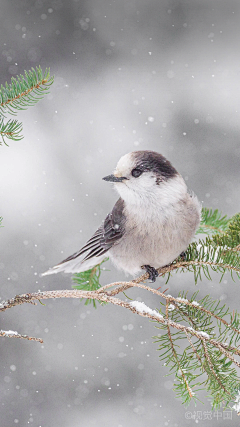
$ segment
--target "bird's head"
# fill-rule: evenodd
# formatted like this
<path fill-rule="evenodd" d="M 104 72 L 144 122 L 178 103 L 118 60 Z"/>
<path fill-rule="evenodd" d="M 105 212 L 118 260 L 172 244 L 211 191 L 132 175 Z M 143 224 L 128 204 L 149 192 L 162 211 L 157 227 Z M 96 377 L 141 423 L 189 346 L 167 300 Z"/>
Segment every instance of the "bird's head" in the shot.
<path fill-rule="evenodd" d="M 153 199 L 161 197 L 172 199 L 172 196 L 176 201 L 176 194 L 180 192 L 186 191 L 186 185 L 181 176 L 166 158 L 157 152 L 145 150 L 146 151 L 135 151 L 127 154 L 120 158 L 120 159 L 113 174 L 102 178 L 107 181 L 113 182 L 116 189 L 122 198 L 127 202 L 136 204 L 137 201 L 141 201 Z M 172 193 L 176 193 L 174 197 Z"/>

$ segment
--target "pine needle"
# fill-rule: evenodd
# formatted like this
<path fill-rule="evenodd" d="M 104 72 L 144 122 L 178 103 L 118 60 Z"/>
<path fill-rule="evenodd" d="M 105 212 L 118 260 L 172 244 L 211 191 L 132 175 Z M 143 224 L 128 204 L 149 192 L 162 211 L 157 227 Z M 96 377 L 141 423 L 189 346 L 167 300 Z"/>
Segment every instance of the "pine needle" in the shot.
<path fill-rule="evenodd" d="M 33 106 L 49 92 L 50 87 L 53 82 L 54 78 L 50 76 L 50 69 L 46 69 L 44 73 L 40 66 L 24 72 L 25 76 L 21 75 L 16 77 L 11 77 L 11 84 L 6 83 L 0 86 L 0 135 L 3 141 L 0 141 L 0 145 L 3 143 L 8 146 L 6 140 L 11 140 L 18 141 L 22 139 L 22 124 L 16 120 L 12 120 L 10 119 L 5 123 L 4 119 L 6 119 L 7 114 L 16 115 L 19 110 L 26 110 L 28 107 Z"/>

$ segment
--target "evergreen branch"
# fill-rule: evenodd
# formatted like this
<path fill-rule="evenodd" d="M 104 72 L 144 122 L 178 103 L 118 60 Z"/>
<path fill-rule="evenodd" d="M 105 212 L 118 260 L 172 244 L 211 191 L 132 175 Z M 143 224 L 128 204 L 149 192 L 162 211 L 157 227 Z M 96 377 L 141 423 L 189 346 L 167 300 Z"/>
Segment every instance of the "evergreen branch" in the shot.
<path fill-rule="evenodd" d="M 220 307 L 219 302 L 212 301 L 208 296 L 197 302 L 195 301 L 197 293 L 192 296 L 191 300 L 187 300 L 186 295 L 182 294 L 177 299 L 144 285 L 136 283 L 140 278 L 139 278 L 131 282 L 120 282 L 116 283 L 116 289 L 108 292 L 109 285 L 105 286 L 103 292 L 110 294 L 116 294 L 120 292 L 128 287 L 136 287 L 148 290 L 155 294 L 160 296 L 166 301 L 165 304 L 170 303 L 175 307 L 181 318 L 187 320 L 187 323 L 191 325 L 194 323 L 195 335 L 191 326 L 192 336 L 201 339 L 205 338 L 201 331 L 206 331 L 214 336 L 215 334 L 212 324 L 213 319 L 216 319 L 220 334 L 217 339 L 211 338 L 210 344 L 215 348 L 219 349 L 220 353 L 225 356 L 238 367 L 240 366 L 239 362 L 233 357 L 233 354 L 240 356 L 240 351 L 230 343 L 235 340 L 235 344 L 239 339 L 239 327 L 240 321 L 238 313 L 231 313 L 224 306 Z M 187 368 L 191 382 L 202 374 L 196 374 L 197 368 L 202 370 L 209 375 L 209 371 L 207 372 L 204 364 L 200 359 L 201 349 L 198 344 L 196 349 L 191 340 L 190 346 L 191 352 L 193 351 L 198 360 L 199 366 L 193 365 L 195 374 L 191 376 L 189 365 Z M 238 381 L 235 370 L 229 377 L 229 382 L 224 376 L 219 380 L 224 384 L 228 381 L 227 387 L 224 385 L 225 390 L 229 390 L 230 395 L 235 397 Z M 184 398 L 185 403 L 189 401 L 182 386 L 178 385 L 179 388 L 178 393 L 180 397 Z M 169 351 L 165 350 L 162 355 L 162 359 L 165 363 L 171 360 Z M 167 348 L 166 339 L 169 343 L 169 336 L 165 339 L 161 337 L 163 350 Z M 220 400 L 218 395 L 215 395 L 213 404 L 218 405 Z M 222 360 L 220 370 L 225 370 L 224 360 Z M 208 389 L 213 393 L 213 383 L 211 382 Z M 223 341 L 228 337 L 231 339 L 229 344 Z M 189 334 L 186 328 L 185 333 L 189 342 Z M 191 360 L 192 355 L 190 353 L 187 359 Z M 225 320 L 226 316 L 230 317 L 230 321 Z M 186 378 L 191 391 L 193 389 Z M 144 274 L 140 279 L 145 279 Z M 195 332 L 200 331 L 200 336 Z M 220 329 L 222 324 L 224 330 Z M 230 399 L 225 396 L 226 401 Z M 178 335 L 178 340 L 182 338 Z M 203 359 L 206 357 L 203 353 Z M 188 309 L 186 312 L 186 305 Z M 218 371 L 217 367 L 216 376 Z"/>
<path fill-rule="evenodd" d="M 202 208 L 201 217 L 201 221 L 198 231 L 197 229 L 197 234 L 203 233 L 204 234 L 221 233 L 225 231 L 228 225 L 229 221 L 229 220 L 226 215 L 224 217 L 218 210 L 218 209 L 213 210 L 208 208 Z"/>
<path fill-rule="evenodd" d="M 225 233 L 222 235 L 217 234 L 212 237 L 212 242 L 217 246 L 222 246 L 229 250 L 233 249 L 237 250 L 236 249 L 240 244 L 240 213 L 235 214 L 230 220 L 226 229 Z"/>
<path fill-rule="evenodd" d="M 240 355 L 239 343 L 240 337 L 240 315 L 235 311 L 231 313 L 225 305 L 221 306 L 219 301 L 213 301 L 208 295 L 197 302 L 197 291 L 189 299 L 183 291 L 177 298 L 143 284 L 139 282 L 149 279 L 148 272 L 129 282 L 117 282 L 100 287 L 99 279 L 101 270 L 99 265 L 93 269 L 75 276 L 74 281 L 78 284 L 75 290 L 41 292 L 21 295 L 0 304 L 0 311 L 4 311 L 9 308 L 26 302 L 35 304 L 35 300 L 54 298 L 82 298 L 88 300 L 97 300 L 102 303 L 110 303 L 130 310 L 134 313 L 153 320 L 156 327 L 165 332 L 155 337 L 159 345 L 160 359 L 170 368 L 170 372 L 174 372 L 176 377 L 175 390 L 184 403 L 188 403 L 192 398 L 197 400 L 197 391 L 206 388 L 210 391 L 213 401 L 213 407 L 217 407 L 221 404 L 230 405 L 236 398 L 237 392 L 240 388 L 240 381 L 234 365 L 239 369 L 240 363 L 237 359 Z M 170 265 L 158 269 L 159 276 L 168 276 L 168 281 L 172 271 L 193 271 L 196 283 L 204 274 L 207 279 L 211 279 L 210 270 L 221 273 L 221 280 L 226 271 L 235 272 L 240 278 L 240 213 L 229 219 L 223 217 L 216 211 L 207 210 L 203 216 L 208 233 L 213 233 L 197 243 L 193 242 L 188 248 L 184 259 L 180 257 Z M 132 287 L 136 287 L 150 292 L 161 298 L 159 310 L 153 310 L 144 304 L 137 301 L 125 302 L 115 296 Z M 178 348 L 179 340 L 184 340 L 185 345 L 182 352 Z"/>
<path fill-rule="evenodd" d="M 52 83 L 54 78 L 50 76 L 50 69 L 46 69 L 44 73 L 40 66 L 25 72 L 25 76 L 21 75 L 16 77 L 11 77 L 11 84 L 6 83 L 5 86 L 1 84 L 0 91 L 0 134 L 1 138 L 0 145 L 2 145 L 2 142 L 7 146 L 6 139 L 10 140 L 19 141 L 24 137 L 21 135 L 22 129 L 22 124 L 16 120 L 9 120 L 5 123 L 3 118 L 6 118 L 6 114 L 16 115 L 18 110 L 24 110 L 31 106 L 35 105 L 45 95 L 49 93 L 49 89 Z"/>
<path fill-rule="evenodd" d="M 185 294 L 183 294 L 178 298 L 174 298 L 168 295 L 165 296 L 165 299 L 173 303 L 177 310 L 179 310 L 187 319 L 189 323 L 193 323 L 196 329 L 196 322 L 193 321 L 193 317 L 191 312 L 192 308 L 194 311 L 197 306 L 198 311 L 205 315 L 205 314 L 210 318 L 215 318 L 218 322 L 223 324 L 225 328 L 229 331 L 230 329 L 234 332 L 240 337 L 240 332 L 239 328 L 234 326 L 235 323 L 239 327 L 239 321 L 237 312 L 233 317 L 230 313 L 228 309 L 225 309 L 225 306 L 219 308 L 219 301 L 216 302 L 211 300 L 208 296 L 204 297 L 198 304 L 194 299 L 196 298 L 198 291 L 192 296 L 191 300 L 186 299 L 181 297 Z M 231 321 L 227 322 L 222 316 L 226 316 L 229 315 Z M 190 313 L 184 311 L 184 308 L 181 307 L 187 305 Z M 211 306 L 212 310 L 210 311 L 207 307 Z M 164 298 L 164 293 L 161 297 Z M 204 308 L 203 303 L 205 306 Z"/>
<path fill-rule="evenodd" d="M 226 333 L 222 333 L 217 337 L 216 327 L 212 326 L 210 313 L 215 317 L 230 316 L 229 310 L 206 297 L 199 301 L 195 301 L 196 292 L 190 300 L 185 298 L 185 294 L 176 298 L 145 285 L 134 282 L 117 282 L 109 285 L 109 287 L 120 287 L 133 286 L 144 289 L 162 297 L 166 303 L 166 314 L 160 311 L 153 310 L 144 304 L 137 301 L 127 302 L 109 295 L 108 286 L 105 291 L 101 290 L 92 291 L 76 290 L 50 291 L 19 295 L 7 301 L 0 304 L 0 312 L 17 305 L 26 303 L 36 303 L 33 301 L 54 298 L 73 298 L 96 299 L 102 302 L 108 302 L 130 310 L 134 313 L 150 319 L 156 322 L 156 327 L 165 330 L 167 334 L 156 337 L 160 344 L 161 358 L 167 365 L 171 364 L 170 371 L 175 371 L 176 379 L 175 390 L 186 404 L 192 398 L 196 399 L 197 387 L 207 386 L 213 397 L 213 406 L 218 407 L 221 402 L 225 401 L 227 405 L 234 400 L 240 384 L 235 369 L 231 368 L 232 362 L 239 368 L 240 363 L 233 355 L 240 356 L 240 350 L 231 344 L 232 336 L 229 344 L 225 341 L 227 336 L 236 335 L 236 331 L 229 329 L 230 322 L 225 323 L 226 327 Z M 195 323 L 195 328 L 178 322 L 179 311 L 169 307 L 173 303 L 180 308 L 184 307 L 187 315 L 184 319 L 193 318 Z M 174 343 L 185 337 L 190 345 L 184 349 L 182 355 L 176 351 Z M 198 382 L 204 371 L 207 376 L 207 380 Z M 197 340 L 194 345 L 189 336 Z M 172 334 L 170 327 L 175 329 L 176 333 Z M 236 313 L 230 317 L 236 319 Z"/>
<path fill-rule="evenodd" d="M 193 318 L 190 317 L 186 311 L 175 302 L 176 301 L 171 300 L 171 304 L 173 304 L 173 306 L 179 313 L 183 322 L 185 320 L 187 319 L 187 321 L 195 330 L 197 327 L 197 326 Z M 170 299 L 166 300 L 169 301 L 169 300 Z"/>
<path fill-rule="evenodd" d="M 5 145 L 8 145 L 5 140 L 5 138 L 12 140 L 18 141 L 24 138 L 23 137 L 22 135 L 20 135 L 20 132 L 22 132 L 22 123 L 20 123 L 16 120 L 10 120 L 6 123 L 4 123 L 3 119 L 0 119 L 0 134 Z M 1 146 L 1 142 L 0 140 L 0 144 Z"/>
<path fill-rule="evenodd" d="M 104 262 L 108 260 L 108 258 L 104 259 L 100 264 L 98 264 L 92 269 L 79 273 L 74 274 L 72 280 L 78 285 L 71 286 L 75 289 L 82 290 L 97 291 L 101 286 L 99 282 L 99 280 L 101 273 L 101 266 Z M 84 302 L 86 306 L 92 302 L 94 308 L 97 308 L 96 301 L 93 299 L 88 299 Z"/>
<path fill-rule="evenodd" d="M 224 348 L 227 347 L 222 344 L 224 343 L 220 343 L 216 341 L 215 341 L 214 345 L 219 348 L 220 352 L 222 353 L 229 359 L 239 368 L 240 368 L 240 363 L 234 358 L 230 352 L 231 350 L 234 354 L 235 353 L 238 355 L 240 355 L 240 354 L 239 350 L 234 348 L 235 347 L 227 346 L 230 348 Z"/>
<path fill-rule="evenodd" d="M 11 84 L 5 83 L 5 86 L 1 85 L 0 92 L 0 112 L 4 117 L 6 113 L 14 115 L 16 114 L 15 110 L 22 110 L 26 109 L 30 106 L 35 105 L 45 94 L 49 93 L 49 88 L 53 81 L 53 77 L 50 77 L 50 69 L 46 69 L 44 73 L 43 72 L 40 66 L 25 72 L 25 76 L 21 75 L 16 77 L 11 77 Z"/>
<path fill-rule="evenodd" d="M 202 361 L 198 353 L 191 340 L 187 331 L 185 331 L 186 336 L 194 353 L 195 353 L 195 355 L 199 362 L 200 366 L 203 366 L 204 369 L 203 363 L 202 365 Z"/>
<path fill-rule="evenodd" d="M 215 371 L 214 366 L 211 360 L 207 347 L 207 345 L 204 339 L 202 339 L 203 349 L 204 347 L 205 360 L 207 361 L 210 373 L 210 377 L 212 374 L 214 378 L 215 378 L 219 385 L 221 389 L 223 389 L 225 393 L 229 395 L 232 400 L 236 397 L 234 395 L 232 396 L 225 387 L 221 380 L 218 376 Z"/>
<path fill-rule="evenodd" d="M 186 257 L 187 261 L 183 262 L 176 260 L 172 265 L 171 271 L 181 269 L 182 272 L 185 269 L 194 273 L 195 284 L 197 285 L 198 279 L 202 280 L 202 271 L 208 280 L 211 280 L 209 268 L 214 271 L 221 273 L 220 282 L 227 271 L 230 271 L 233 279 L 233 271 L 240 279 L 240 256 L 234 247 L 234 249 L 217 246 L 213 240 L 208 238 L 204 241 L 194 242 L 190 244 L 186 252 Z M 222 234 L 222 241 L 226 237 Z"/>
<path fill-rule="evenodd" d="M 177 365 L 179 370 L 180 370 L 183 382 L 184 382 L 190 399 L 191 399 L 194 395 L 190 387 L 189 386 L 188 382 L 183 370 L 176 352 L 174 346 L 171 334 L 169 323 L 168 310 L 169 304 L 169 300 L 167 300 L 166 305 L 166 315 L 167 329 L 168 337 L 170 342 L 172 353 Z"/>

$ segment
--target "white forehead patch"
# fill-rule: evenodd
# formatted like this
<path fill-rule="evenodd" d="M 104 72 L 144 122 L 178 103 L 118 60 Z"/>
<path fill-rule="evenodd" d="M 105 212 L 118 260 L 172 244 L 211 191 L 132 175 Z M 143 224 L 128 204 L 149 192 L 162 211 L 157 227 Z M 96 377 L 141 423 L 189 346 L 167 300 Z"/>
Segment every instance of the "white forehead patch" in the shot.
<path fill-rule="evenodd" d="M 132 155 L 132 153 L 129 153 L 121 157 L 118 163 L 114 172 L 114 174 L 117 178 L 118 177 L 129 175 L 134 167 L 134 163 Z"/>

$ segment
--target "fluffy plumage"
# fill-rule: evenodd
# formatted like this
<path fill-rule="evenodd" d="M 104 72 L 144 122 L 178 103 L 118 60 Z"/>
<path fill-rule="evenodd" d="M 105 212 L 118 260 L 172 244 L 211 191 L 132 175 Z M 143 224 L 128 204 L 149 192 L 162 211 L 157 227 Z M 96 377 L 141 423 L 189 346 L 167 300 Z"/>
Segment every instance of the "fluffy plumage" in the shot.
<path fill-rule="evenodd" d="M 193 238 L 200 221 L 201 206 L 196 196 L 188 193 L 186 184 L 181 176 L 166 158 L 160 154 L 152 151 L 137 151 L 127 154 L 120 159 L 113 175 L 102 178 L 113 183 L 120 196 L 113 209 L 102 224 L 83 248 L 43 274 L 44 275 L 56 273 L 62 271 L 70 273 L 86 271 L 102 261 L 108 255 L 116 267 L 134 275 L 141 271 L 142 266 L 150 266 L 156 269 L 170 263 L 185 250 Z"/>

